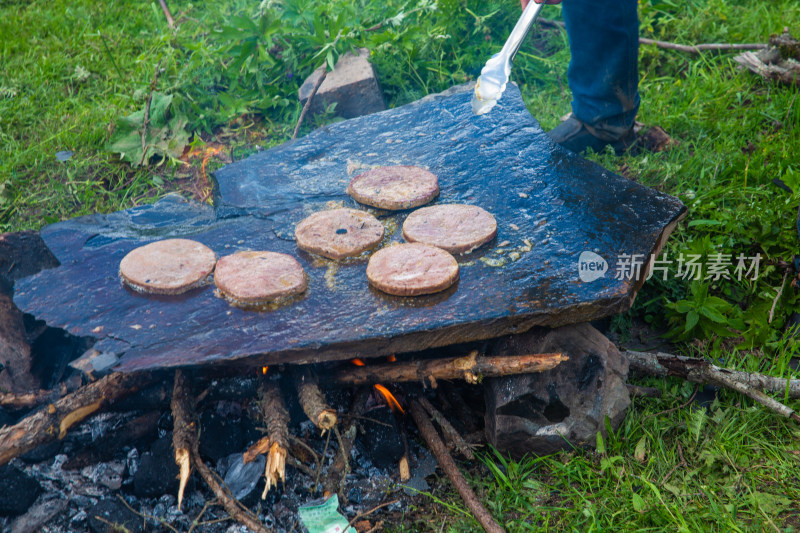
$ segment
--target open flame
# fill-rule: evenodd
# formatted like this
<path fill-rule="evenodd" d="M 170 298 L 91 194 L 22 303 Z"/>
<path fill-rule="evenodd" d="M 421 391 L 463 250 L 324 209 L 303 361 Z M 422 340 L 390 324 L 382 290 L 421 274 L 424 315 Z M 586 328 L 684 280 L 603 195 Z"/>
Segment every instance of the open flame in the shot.
<path fill-rule="evenodd" d="M 262 366 L 261 371 L 262 375 L 266 375 L 268 371 L 269 366 Z"/>
<path fill-rule="evenodd" d="M 387 356 L 387 361 L 391 363 L 393 363 L 397 361 L 396 357 L 394 354 Z"/>
<path fill-rule="evenodd" d="M 391 409 L 396 412 L 398 411 L 404 414 L 406 413 L 398 401 L 392 393 L 384 386 L 379 384 L 375 384 L 374 387 L 384 398 Z"/>
<path fill-rule="evenodd" d="M 385 387 L 379 384 L 375 384 L 374 387 L 382 396 L 385 400 L 390 408 L 394 412 L 400 412 L 406 414 L 399 402 L 391 392 Z M 351 363 L 356 366 L 366 366 L 363 360 L 354 357 L 351 361 Z M 397 360 L 393 354 L 387 357 L 389 362 L 394 362 Z"/>

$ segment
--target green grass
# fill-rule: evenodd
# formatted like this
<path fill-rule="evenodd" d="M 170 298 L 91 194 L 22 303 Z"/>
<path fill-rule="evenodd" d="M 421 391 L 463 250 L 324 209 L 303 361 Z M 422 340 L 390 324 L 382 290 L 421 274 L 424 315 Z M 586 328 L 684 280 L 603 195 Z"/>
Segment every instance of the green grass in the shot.
<path fill-rule="evenodd" d="M 426 1 L 368 0 L 169 2 L 180 28 L 170 32 L 156 2 L 0 1 L 0 230 L 38 229 L 44 224 L 83 214 L 112 211 L 148 202 L 171 190 L 198 192 L 207 187 L 200 168 L 205 145 L 226 147 L 220 156 L 209 158 L 207 170 L 220 166 L 232 151 L 237 158 L 288 139 L 301 109 L 294 96 L 300 82 L 313 68 L 356 46 L 368 46 L 388 103 L 394 107 L 474 78 L 487 57 L 499 47 L 519 13 L 516 1 L 439 0 L 435 9 Z M 796 292 L 786 283 L 772 322 L 766 320 L 784 278 L 779 260 L 789 261 L 798 251 L 796 216 L 800 195 L 800 89 L 779 86 L 737 69 L 730 54 L 688 55 L 644 45 L 640 53 L 642 106 L 639 121 L 664 128 L 678 143 L 669 151 L 616 157 L 609 153 L 589 154 L 595 161 L 632 179 L 680 197 L 690 209 L 689 217 L 674 233 L 664 252 L 673 259 L 682 253 L 762 254 L 764 260 L 758 281 L 648 281 L 632 310 L 613 321 L 624 340 L 633 322 L 643 320 L 680 343 L 678 348 L 734 367 L 797 378 L 788 361 L 798 344 L 782 332 L 788 315 L 800 309 Z M 472 480 L 492 512 L 512 530 L 792 531 L 799 527 L 800 428 L 731 392 L 723 392 L 711 408 L 681 407 L 692 394 L 692 386 L 673 379 L 644 381 L 664 391 L 663 399 L 636 399 L 624 423 L 599 452 L 578 450 L 514 463 L 488 452 Z M 794 0 L 683 0 L 640 0 L 641 35 L 686 44 L 706 42 L 763 42 L 786 26 L 800 36 L 800 5 Z M 195 156 L 150 161 L 150 166 L 134 167 L 106 149 L 121 118 L 142 109 L 154 78 L 157 91 L 174 96 L 171 112 L 187 120 Z M 569 55 L 563 30 L 539 29 L 518 55 L 513 74 L 533 115 L 549 130 L 570 109 L 566 73 Z M 396 530 L 443 528 L 449 531 L 475 531 L 456 495 L 441 489 L 428 501 Z M 332 118 L 328 116 L 307 122 L 304 133 Z M 56 151 L 74 151 L 70 161 L 57 162 Z M 559 6 L 547 6 L 544 16 L 559 19 Z M 777 177 L 795 191 L 789 194 L 771 183 Z"/>

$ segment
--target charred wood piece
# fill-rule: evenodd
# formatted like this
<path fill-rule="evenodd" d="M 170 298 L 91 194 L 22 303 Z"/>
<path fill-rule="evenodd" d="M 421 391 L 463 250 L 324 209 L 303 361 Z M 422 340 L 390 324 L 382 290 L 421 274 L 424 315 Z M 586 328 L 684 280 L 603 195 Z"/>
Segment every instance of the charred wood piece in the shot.
<path fill-rule="evenodd" d="M 299 401 L 303 410 L 309 419 L 320 429 L 324 432 L 333 428 L 336 424 L 338 420 L 336 411 L 329 406 L 325 397 L 319 387 L 318 379 L 311 369 L 307 366 L 302 366 L 295 370 L 294 375 L 294 379 Z"/>
<path fill-rule="evenodd" d="M 181 370 L 176 370 L 171 405 L 174 426 L 172 436 L 175 461 L 180 470 L 180 482 L 177 503 L 180 511 L 186 485 L 191 474 L 192 462 L 191 454 L 193 449 L 197 446 L 197 436 L 196 423 L 194 414 L 195 400 L 192 395 L 190 386 Z"/>
<path fill-rule="evenodd" d="M 282 395 L 277 381 L 264 379 L 259 390 L 259 400 L 258 405 L 267 428 L 267 437 L 269 441 L 265 472 L 266 485 L 262 494 L 262 499 L 266 499 L 267 494 L 272 487 L 277 485 L 278 481 L 284 481 L 286 459 L 289 447 L 289 434 L 288 427 L 290 416 Z"/>
<path fill-rule="evenodd" d="M 65 436 L 70 428 L 96 412 L 100 411 L 121 398 L 134 393 L 142 387 L 147 385 L 152 379 L 150 373 L 112 373 L 95 382 L 83 387 L 21 420 L 17 424 L 0 429 L 0 466 L 14 458 L 40 445 Z"/>

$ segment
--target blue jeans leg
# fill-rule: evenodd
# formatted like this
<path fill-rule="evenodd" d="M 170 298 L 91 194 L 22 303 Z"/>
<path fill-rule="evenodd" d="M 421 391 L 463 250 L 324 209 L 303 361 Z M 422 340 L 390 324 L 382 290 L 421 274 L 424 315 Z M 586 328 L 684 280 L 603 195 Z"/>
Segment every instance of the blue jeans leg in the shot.
<path fill-rule="evenodd" d="M 573 93 L 572 112 L 577 119 L 611 135 L 621 135 L 632 127 L 640 102 L 638 90 L 638 42 L 639 24 L 636 0 L 563 0 L 562 9 L 571 51 L 571 58 L 568 74 L 569 85 Z"/>

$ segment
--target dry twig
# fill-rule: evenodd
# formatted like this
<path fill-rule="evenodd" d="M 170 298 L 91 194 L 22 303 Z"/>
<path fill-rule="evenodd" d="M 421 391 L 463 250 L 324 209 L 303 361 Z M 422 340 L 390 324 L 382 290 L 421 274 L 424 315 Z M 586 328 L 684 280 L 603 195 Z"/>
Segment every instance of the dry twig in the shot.
<path fill-rule="evenodd" d="M 320 87 L 326 78 L 327 74 L 327 68 L 324 62 L 323 65 L 317 70 L 322 69 L 322 73 L 316 82 L 309 96 L 304 105 L 292 135 L 292 139 L 296 139 L 299 132 L 300 128 L 311 105 L 312 101 L 316 95 Z"/>
<path fill-rule="evenodd" d="M 174 459 L 180 470 L 179 489 L 177 503 L 180 511 L 186 485 L 191 473 L 191 452 L 196 439 L 196 424 L 194 416 L 195 401 L 191 393 L 190 387 L 181 370 L 176 370 L 174 378 L 174 384 L 171 405 L 173 420 L 173 431 L 172 438 L 174 453 Z"/>
<path fill-rule="evenodd" d="M 423 438 L 440 465 L 478 521 L 487 533 L 502 533 L 506 531 L 497 523 L 472 490 L 456 465 L 419 402 L 412 400 L 410 406 L 410 412 Z"/>
<path fill-rule="evenodd" d="M 475 456 L 471 447 L 439 410 L 434 407 L 425 397 L 421 396 L 418 399 L 420 403 L 425 409 L 434 421 L 438 424 L 442 431 L 444 438 L 464 456 L 467 460 L 475 460 Z"/>
<path fill-rule="evenodd" d="M 166 3 L 165 0 L 159 0 L 160 5 L 163 12 L 167 20 L 170 29 L 174 29 L 174 20 Z"/>
<path fill-rule="evenodd" d="M 298 398 L 303 410 L 310 420 L 320 429 L 324 432 L 333 428 L 336 424 L 338 420 L 337 415 L 335 410 L 328 406 L 327 402 L 318 384 L 318 380 L 316 376 L 306 364 L 296 369 L 294 375 L 295 383 L 298 393 Z"/>
<path fill-rule="evenodd" d="M 259 406 L 262 416 L 267 427 L 267 433 L 270 443 L 266 461 L 265 476 L 266 483 L 261 499 L 266 499 L 267 494 L 273 486 L 277 486 L 278 482 L 285 480 L 285 464 L 289 446 L 289 436 L 288 425 L 290 417 L 277 382 L 263 377 L 259 391 Z"/>
<path fill-rule="evenodd" d="M 664 353 L 654 353 L 631 351 L 623 352 L 631 364 L 631 368 L 648 375 L 665 376 L 677 376 L 693 383 L 707 383 L 737 391 L 781 415 L 799 422 L 800 418 L 796 412 L 782 403 L 766 395 L 763 391 L 778 394 L 784 394 L 791 398 L 800 398 L 800 380 L 789 380 L 767 376 L 762 374 L 737 371 L 719 367 L 705 360 Z"/>
<path fill-rule="evenodd" d="M 719 51 L 756 50 L 767 48 L 768 45 L 761 43 L 712 43 L 692 45 L 686 45 L 640 37 L 638 43 L 648 45 L 654 45 L 660 48 L 688 53 L 697 54 L 703 51 Z M 547 26 L 557 28 L 564 28 L 565 24 L 561 21 L 539 18 L 537 23 Z"/>

